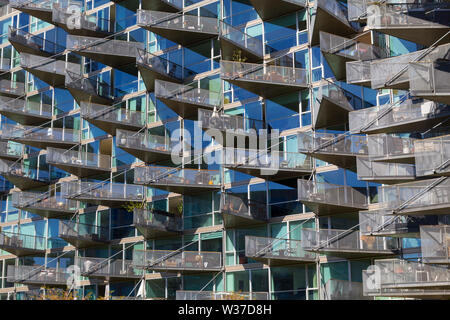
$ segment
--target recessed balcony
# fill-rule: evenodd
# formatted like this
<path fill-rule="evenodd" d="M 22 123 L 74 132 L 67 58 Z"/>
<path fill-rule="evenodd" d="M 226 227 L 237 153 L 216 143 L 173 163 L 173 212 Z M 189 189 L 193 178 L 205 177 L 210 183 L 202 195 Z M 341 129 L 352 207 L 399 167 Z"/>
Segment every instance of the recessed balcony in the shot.
<path fill-rule="evenodd" d="M 134 183 L 148 186 L 179 194 L 192 194 L 206 192 L 219 191 L 221 187 L 221 178 L 220 171 L 216 170 L 194 169 L 171 167 L 166 167 L 149 166 L 145 167 L 135 167 Z"/>
<path fill-rule="evenodd" d="M 70 220 L 59 220 L 59 232 L 58 237 L 66 241 L 72 245 L 77 248 L 86 248 L 96 246 L 108 244 L 110 239 L 109 234 L 109 229 L 105 227 L 94 225 L 85 224 Z"/>
<path fill-rule="evenodd" d="M 66 286 L 70 281 L 71 274 L 66 269 L 48 268 L 45 266 L 38 266 L 34 265 L 32 266 L 24 265 L 18 266 L 8 265 L 7 274 L 7 281 L 11 283 L 23 284 L 41 286 Z"/>
<path fill-rule="evenodd" d="M 318 230 L 303 228 L 301 232 L 302 244 L 304 250 L 337 257 L 350 258 L 364 258 L 390 256 L 398 254 L 399 247 L 398 240 L 394 238 L 390 238 L 371 236 L 362 236 L 359 231 L 351 230 L 322 229 Z"/>
<path fill-rule="evenodd" d="M 305 251 L 302 246 L 302 241 L 289 239 L 280 239 L 251 236 L 245 236 L 245 256 L 254 260 L 259 261 L 270 266 L 288 265 L 295 264 L 302 264 L 315 263 L 316 259 L 316 254 Z"/>
<path fill-rule="evenodd" d="M 301 153 L 261 150 L 257 149 L 253 150 L 233 148 L 224 148 L 225 156 L 225 160 L 224 167 L 250 175 L 271 181 L 276 181 L 280 182 L 294 179 L 311 174 L 313 170 L 313 162 L 311 157 Z"/>
<path fill-rule="evenodd" d="M 307 7 L 307 0 L 281 0 L 276 2 L 269 0 L 250 0 L 251 4 L 258 14 L 262 20 L 269 20 L 291 13 L 302 10 Z"/>
<path fill-rule="evenodd" d="M 163 161 L 170 161 L 174 152 L 174 148 L 177 144 L 181 144 L 181 141 L 171 141 L 169 136 L 163 135 L 152 134 L 148 132 L 146 133 L 141 133 L 132 131 L 120 130 L 116 130 L 116 145 L 137 158 L 147 163 L 157 163 Z M 187 157 L 188 153 L 184 152 L 175 155 L 179 156 L 183 157 L 183 153 Z"/>
<path fill-rule="evenodd" d="M 142 111 L 135 111 L 123 108 L 119 105 L 121 104 L 112 106 L 93 103 L 85 101 L 81 101 L 80 110 L 82 117 L 94 125 L 112 135 L 116 135 L 116 129 L 135 130 L 137 131 L 146 125 L 146 114 Z"/>
<path fill-rule="evenodd" d="M 357 174 L 359 180 L 372 182 L 384 184 L 393 184 L 406 182 L 410 181 L 414 181 L 416 177 L 415 170 L 415 164 L 401 163 L 375 162 L 363 157 L 357 157 Z"/>
<path fill-rule="evenodd" d="M 15 98 L 17 98 L 25 95 L 25 84 L 21 82 L 12 81 L 5 79 L 0 79 L 0 96 Z"/>
<path fill-rule="evenodd" d="M 308 87 L 308 74 L 306 69 L 280 66 L 249 63 L 228 61 L 222 60 L 220 64 L 221 70 L 221 78 L 231 83 L 257 95 L 269 99 L 278 96 L 299 91 Z"/>
<path fill-rule="evenodd" d="M 75 182 L 65 182 L 61 183 L 61 192 L 64 197 L 70 199 L 90 203 L 94 205 L 102 205 L 110 207 L 120 207 L 128 202 L 142 202 L 145 196 L 143 187 L 138 185 L 129 184 L 97 182 L 83 182 L 77 181 Z"/>
<path fill-rule="evenodd" d="M 26 53 L 46 57 L 54 55 L 59 54 L 65 51 L 65 47 L 47 39 L 42 38 L 40 35 L 35 35 L 28 32 L 22 29 L 18 29 L 10 26 L 8 32 L 8 40 L 18 52 L 22 54 Z"/>
<path fill-rule="evenodd" d="M 336 185 L 323 182 L 312 181 L 299 179 L 298 182 L 298 200 L 305 204 L 309 208 L 317 215 L 322 216 L 327 216 L 342 213 L 352 213 L 367 209 L 368 203 L 366 192 L 366 189 L 360 191 L 356 188 L 353 188 L 349 186 Z"/>
<path fill-rule="evenodd" d="M 333 83 L 327 81 L 320 86 L 315 94 L 315 98 L 312 103 L 312 107 L 314 111 L 313 125 L 315 129 L 330 127 L 335 125 L 346 124 L 348 121 L 348 113 L 355 109 L 359 109 L 363 107 L 363 102 L 361 98 L 345 90 Z"/>
<path fill-rule="evenodd" d="M 437 3 L 432 6 L 425 5 L 421 6 L 410 7 L 405 3 L 402 9 L 402 3 L 395 6 L 384 5 L 380 6 L 371 14 L 370 19 L 367 19 L 367 25 L 370 30 L 375 30 L 382 33 L 416 43 L 426 46 L 430 46 L 445 35 L 450 29 L 450 16 L 449 5 L 445 3 Z"/>
<path fill-rule="evenodd" d="M 417 176 L 421 177 L 424 176 L 450 176 L 450 137 L 443 137 L 441 138 L 433 138 L 421 140 L 416 140 L 414 143 L 414 152 Z"/>
<path fill-rule="evenodd" d="M 20 189 L 23 190 L 49 185 L 51 181 L 50 176 L 48 169 L 43 169 L 23 164 L 19 161 L 14 161 L 10 160 L 0 159 L 0 174 L 6 179 Z"/>
<path fill-rule="evenodd" d="M 105 39 L 92 37 L 68 35 L 66 42 L 66 47 L 69 48 L 80 55 L 120 70 L 137 76 L 136 59 L 138 56 L 138 50 L 144 49 L 143 43 L 137 42 L 119 40 Z"/>
<path fill-rule="evenodd" d="M 47 191 L 46 193 L 24 192 L 16 192 L 12 194 L 12 204 L 15 208 L 27 211 L 49 219 L 58 219 L 73 216 L 78 210 L 78 202 L 73 200 L 69 200 L 62 197 L 59 193 L 55 195 L 50 195 Z"/>
<path fill-rule="evenodd" d="M 387 237 L 410 238 L 420 238 L 420 225 L 432 225 L 438 222 L 438 216 L 419 216 L 415 217 L 409 216 L 403 216 L 387 214 L 382 211 L 374 210 L 368 211 L 360 211 L 359 214 L 360 232 L 362 236 L 376 236 Z"/>
<path fill-rule="evenodd" d="M 76 257 L 76 265 L 80 268 L 80 272 L 82 276 L 92 278 L 104 278 L 109 281 L 123 281 L 142 278 L 142 270 L 137 270 L 133 265 L 131 260 L 114 259 L 110 259 L 90 257 Z"/>
<path fill-rule="evenodd" d="M 440 60 L 441 61 L 427 62 L 418 62 L 410 63 L 408 68 L 410 83 L 410 91 L 412 95 L 438 102 L 450 104 L 450 61 Z"/>
<path fill-rule="evenodd" d="M 312 17 L 311 26 L 312 31 L 310 37 L 311 46 L 319 45 L 320 41 L 320 31 L 323 31 L 331 33 L 335 33 L 340 36 L 350 36 L 356 33 L 357 31 L 350 23 L 348 20 L 347 7 L 335 0 L 316 0 L 314 5 L 315 13 Z"/>
<path fill-rule="evenodd" d="M 208 272 L 220 272 L 222 269 L 222 252 L 183 251 L 179 250 L 172 251 L 168 250 L 133 250 L 133 265 L 137 268 L 163 272 L 174 272 L 184 274 L 194 274 Z"/>
<path fill-rule="evenodd" d="M 345 38 L 331 33 L 320 31 L 320 48 L 323 54 L 338 81 L 346 79 L 346 63 L 353 61 L 367 61 L 386 58 L 389 56 L 388 52 L 379 47 L 363 42 L 363 39 L 359 40 Z"/>
<path fill-rule="evenodd" d="M 186 46 L 213 38 L 217 38 L 219 34 L 219 18 L 185 14 L 144 10 L 137 10 L 137 24 L 141 27 L 157 34 L 173 42 Z"/>
<path fill-rule="evenodd" d="M 196 73 L 168 59 L 170 55 L 171 51 L 156 55 L 142 49 L 137 49 L 138 55 L 136 61 L 137 66 L 147 89 L 147 90 L 151 92 L 155 90 L 155 80 L 160 80 L 181 83 L 194 76 Z"/>
<path fill-rule="evenodd" d="M 356 167 L 356 158 L 359 156 L 366 156 L 368 151 L 367 148 L 367 140 L 366 136 L 360 135 L 352 135 L 341 133 L 331 133 L 319 132 L 302 132 L 297 134 L 298 139 L 298 151 L 318 159 L 338 166 L 342 168 L 346 168 L 354 170 Z"/>
<path fill-rule="evenodd" d="M 265 292 L 232 292 L 210 291 L 196 291 L 176 290 L 176 300 L 269 300 L 269 293 Z"/>
<path fill-rule="evenodd" d="M 268 218 L 267 211 L 267 204 L 263 202 L 251 199 L 248 199 L 248 194 L 242 194 L 222 193 L 220 206 L 224 225 L 227 228 L 240 228 L 245 226 L 249 226 L 267 223 Z"/>
<path fill-rule="evenodd" d="M 251 63 L 263 60 L 265 55 L 264 44 L 260 38 L 250 36 L 242 30 L 228 24 L 221 20 L 220 23 L 220 39 L 222 59 L 225 60 L 231 61 L 236 53 L 239 52 L 242 58 L 246 58 L 246 61 Z M 266 50 L 270 51 L 270 47 L 266 46 Z"/>
<path fill-rule="evenodd" d="M 24 148 L 23 145 L 17 144 L 13 142 L 4 141 L 0 141 L 0 159 L 12 160 L 15 161 L 21 158 L 23 155 Z"/>
<path fill-rule="evenodd" d="M 46 159 L 47 163 L 76 176 L 81 178 L 96 175 L 109 174 L 111 171 L 111 156 L 103 154 L 62 149 L 51 148 L 47 148 L 47 152 Z"/>
<path fill-rule="evenodd" d="M 421 252 L 422 250 L 422 260 L 424 263 L 441 264 L 450 264 L 450 225 L 428 225 L 426 226 L 420 226 Z"/>
<path fill-rule="evenodd" d="M 30 54 L 26 53 L 20 53 L 20 61 L 21 67 L 32 74 L 48 84 L 54 86 L 64 86 L 65 82 L 65 76 L 67 71 L 74 73 L 80 73 L 81 66 L 79 64 L 62 60 L 58 60 Z"/>
<path fill-rule="evenodd" d="M 430 101 L 424 100 L 420 99 L 413 99 L 401 100 L 392 104 L 387 104 L 354 111 L 349 113 L 349 123 L 350 131 L 354 133 L 365 133 L 369 134 L 382 133 L 395 133 L 424 131 L 427 130 L 435 124 L 442 122 L 443 118 L 450 116 L 450 108 L 446 105 L 440 104 Z"/>
<path fill-rule="evenodd" d="M 112 105 L 115 99 L 112 87 L 110 84 L 102 80 L 101 79 L 99 74 L 95 74 L 90 76 L 85 77 L 73 72 L 67 71 L 65 81 L 65 85 L 79 105 L 81 105 L 82 101 L 85 101 L 98 104 L 108 105 Z"/>
<path fill-rule="evenodd" d="M 198 115 L 198 109 L 200 108 L 213 110 L 214 106 L 219 106 L 222 98 L 220 93 L 201 88 L 158 80 L 155 80 L 155 97 L 160 100 L 176 113 L 185 119 L 195 119 Z"/>
<path fill-rule="evenodd" d="M 17 233 L 13 233 L 2 231 L 0 234 L 0 249 L 10 253 L 18 257 L 27 256 L 44 256 L 47 249 L 61 249 L 66 245 L 64 241 L 56 239 L 48 238 L 37 236 Z"/>
<path fill-rule="evenodd" d="M 414 154 L 415 156 L 415 143 L 416 139 L 383 134 L 368 135 L 368 151 L 369 159 L 372 161 L 389 162 L 396 163 L 415 164 Z"/>
<path fill-rule="evenodd" d="M 3 126 L 2 135 L 4 138 L 34 147 L 42 149 L 46 149 L 48 147 L 58 147 L 68 149 L 78 144 L 80 140 L 80 132 L 77 130 L 62 128 L 41 127 L 33 126 L 22 126 Z"/>
<path fill-rule="evenodd" d="M 19 99 L 17 98 L 0 97 L 0 114 L 14 121 L 23 125 L 38 125 L 43 124 L 49 122 L 52 118 L 52 105 L 48 104 L 44 104 L 30 100 Z"/>
<path fill-rule="evenodd" d="M 145 210 L 141 209 L 134 209 L 133 214 L 133 223 L 136 228 L 139 232 L 143 234 L 146 239 L 151 239 L 155 238 L 168 237 L 178 235 L 182 232 L 182 218 L 171 213 L 162 210 L 154 209 Z"/>
<path fill-rule="evenodd" d="M 432 179 L 405 183 L 389 186 L 382 186 L 378 188 L 378 192 L 383 210 L 401 215 L 414 215 L 447 214 L 450 207 L 450 180 L 446 177 Z"/>

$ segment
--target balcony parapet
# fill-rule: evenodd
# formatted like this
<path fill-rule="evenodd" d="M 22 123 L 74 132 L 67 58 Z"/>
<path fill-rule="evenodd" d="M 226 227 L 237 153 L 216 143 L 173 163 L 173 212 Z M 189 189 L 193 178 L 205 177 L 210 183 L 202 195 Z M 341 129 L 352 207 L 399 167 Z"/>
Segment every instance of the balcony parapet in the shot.
<path fill-rule="evenodd" d="M 266 292 L 232 292 L 210 291 L 198 291 L 176 290 L 176 300 L 269 300 L 269 294 Z"/>
<path fill-rule="evenodd" d="M 420 226 L 421 249 L 422 253 L 422 260 L 424 263 L 441 264 L 450 264 L 450 225 L 426 225 Z"/>
<path fill-rule="evenodd" d="M 357 157 L 357 174 L 359 180 L 376 182 L 381 183 L 388 184 L 392 184 L 410 181 L 413 181 L 416 177 L 416 168 L 414 164 L 403 163 L 399 163 L 377 162 L 371 161 L 362 157 Z"/>

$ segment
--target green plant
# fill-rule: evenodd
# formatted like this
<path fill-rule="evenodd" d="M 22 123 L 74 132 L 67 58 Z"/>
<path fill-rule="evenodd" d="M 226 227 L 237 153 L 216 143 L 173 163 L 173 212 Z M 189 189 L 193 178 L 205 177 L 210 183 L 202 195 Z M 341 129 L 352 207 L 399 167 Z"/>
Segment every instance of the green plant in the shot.
<path fill-rule="evenodd" d="M 179 214 L 181 215 L 183 212 L 183 201 L 180 201 L 177 205 L 176 207 Z"/>
<path fill-rule="evenodd" d="M 122 205 L 122 208 L 126 210 L 128 212 L 133 212 L 135 208 L 136 209 L 145 209 L 145 203 L 143 202 L 127 202 L 126 204 Z"/>
<path fill-rule="evenodd" d="M 233 52 L 232 61 L 237 62 L 245 62 L 247 61 L 247 57 L 242 57 L 242 51 L 240 50 L 234 50 Z"/>

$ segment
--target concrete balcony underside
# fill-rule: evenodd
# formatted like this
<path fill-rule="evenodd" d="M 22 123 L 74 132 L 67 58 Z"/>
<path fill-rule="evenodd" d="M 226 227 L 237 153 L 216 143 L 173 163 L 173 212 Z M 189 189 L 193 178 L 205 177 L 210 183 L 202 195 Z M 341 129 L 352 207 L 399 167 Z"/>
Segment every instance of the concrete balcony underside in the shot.
<path fill-rule="evenodd" d="M 240 228 L 248 226 L 252 226 L 259 225 L 267 223 L 267 220 L 260 219 L 256 218 L 254 218 L 246 212 L 247 213 L 233 212 L 229 210 L 222 210 L 221 213 L 222 213 L 223 223 L 226 228 Z"/>
<path fill-rule="evenodd" d="M 347 154 L 339 153 L 339 150 L 335 153 L 329 152 L 322 150 L 318 150 L 314 152 L 306 152 L 302 151 L 302 153 L 309 155 L 314 158 L 323 161 L 333 164 L 339 167 L 348 169 L 352 171 L 356 171 L 356 162 L 357 154 Z"/>
<path fill-rule="evenodd" d="M 201 32 L 194 30 L 190 31 L 187 29 L 173 29 L 160 24 L 155 24 L 153 25 L 139 25 L 143 28 L 160 36 L 183 46 L 187 46 L 204 41 L 210 39 L 218 37 L 218 33 L 213 33 Z"/>
<path fill-rule="evenodd" d="M 303 248 L 307 251 L 315 252 L 319 254 L 324 254 L 328 256 L 336 257 L 340 258 L 353 259 L 376 258 L 390 257 L 398 255 L 398 252 L 391 251 L 391 252 L 386 251 L 363 249 L 365 250 L 354 249 L 336 248 L 323 248 L 317 249 Z"/>
<path fill-rule="evenodd" d="M 192 195 L 196 194 L 201 193 L 211 192 L 220 190 L 220 185 L 195 184 L 184 184 L 186 185 L 181 184 L 160 182 L 152 182 L 148 181 L 143 183 L 144 185 L 167 191 L 167 192 L 171 192 L 184 195 Z"/>
<path fill-rule="evenodd" d="M 60 208 L 57 204 L 53 207 L 49 207 L 39 206 L 39 203 L 35 204 L 33 204 L 21 206 L 19 205 L 15 205 L 15 208 L 22 209 L 48 219 L 59 219 L 68 218 L 74 215 L 77 211 L 76 209 L 72 210 L 71 210 L 64 208 Z"/>
<path fill-rule="evenodd" d="M 13 173 L 0 173 L 3 177 L 19 188 L 20 190 L 24 190 L 41 187 L 48 185 L 49 185 L 50 182 L 31 178 L 19 175 L 17 175 Z"/>
<path fill-rule="evenodd" d="M 133 131 L 137 131 L 143 127 L 141 126 L 136 125 L 122 121 L 114 121 L 107 119 L 101 115 L 96 116 L 86 115 L 82 115 L 82 118 L 86 120 L 90 123 L 99 128 L 112 135 L 114 137 L 116 133 L 116 129 L 120 129 Z M 104 106 L 107 107 L 109 106 Z"/>
<path fill-rule="evenodd" d="M 47 161 L 49 162 L 46 162 L 58 168 L 71 174 L 81 178 L 84 177 L 104 175 L 109 175 L 111 171 L 111 169 L 104 169 L 97 167 L 92 167 L 84 165 L 79 165 L 71 163 L 63 164 L 63 163 Z"/>
<path fill-rule="evenodd" d="M 165 229 L 161 227 L 157 226 L 153 226 L 148 224 L 138 223 L 140 224 L 136 223 L 134 225 L 139 232 L 147 239 L 155 239 L 171 237 L 179 235 L 183 232 L 169 229 Z"/>
<path fill-rule="evenodd" d="M 4 238 L 1 239 L 3 239 L 0 243 L 0 249 L 10 253 L 18 257 L 27 256 L 44 256 L 46 251 L 45 249 L 30 248 L 21 244 L 21 240 L 14 239 L 14 241 L 9 241 Z"/>
<path fill-rule="evenodd" d="M 445 35 L 449 30 L 450 32 L 450 27 L 442 25 L 441 26 L 435 25 L 437 26 L 408 26 L 386 27 L 381 27 L 373 28 L 373 30 L 395 37 L 416 43 L 426 46 L 430 46 Z M 447 35 L 445 39 L 440 43 L 445 43 L 450 39 L 450 35 Z"/>
<path fill-rule="evenodd" d="M 37 18 L 48 23 L 53 24 L 53 21 L 52 16 L 53 16 L 51 8 L 45 8 L 33 7 L 32 5 L 27 6 L 26 4 L 22 6 L 18 5 L 19 6 L 12 5 L 12 7 L 20 11 L 29 15 Z"/>
<path fill-rule="evenodd" d="M 108 97 L 104 97 L 89 91 L 87 91 L 81 86 L 74 83 L 66 83 L 66 88 L 71 94 L 77 102 L 79 104 L 80 104 L 84 101 L 86 101 L 99 104 L 108 105 L 112 105 L 114 102 L 114 100 Z"/>
<path fill-rule="evenodd" d="M 53 55 L 55 53 L 53 53 L 43 50 L 44 49 L 35 45 L 30 45 L 24 37 L 20 36 L 9 36 L 8 39 L 11 44 L 16 50 L 17 52 L 22 53 L 26 53 L 40 56 L 45 57 L 49 57 Z"/>
<path fill-rule="evenodd" d="M 252 5 L 262 20 L 268 20 L 285 15 L 291 13 L 304 9 L 306 5 L 306 1 L 298 0 L 282 0 L 278 1 L 266 0 L 250 0 Z"/>
<path fill-rule="evenodd" d="M 83 202 L 89 203 L 94 205 L 98 205 L 105 206 L 112 208 L 118 208 L 125 204 L 129 202 L 132 202 L 134 200 L 129 200 L 125 198 L 120 198 L 98 197 L 94 197 L 93 195 L 87 194 L 82 194 L 80 195 L 67 195 L 66 198 Z"/>
<path fill-rule="evenodd" d="M 174 77 L 172 77 L 168 74 L 159 72 L 156 68 L 153 68 L 147 64 L 138 62 L 137 67 L 140 73 L 145 85 L 147 89 L 147 91 L 151 92 L 154 91 L 155 85 L 155 80 L 169 81 L 171 82 L 182 83 L 182 81 Z"/>
<path fill-rule="evenodd" d="M 330 97 L 322 96 L 314 117 L 314 128 L 318 129 L 340 124 L 348 123 L 348 113 L 352 111 L 351 105 L 340 103 L 340 101 L 333 99 L 332 95 Z"/>
<path fill-rule="evenodd" d="M 274 254 L 265 254 L 267 255 L 262 254 L 262 255 L 257 257 L 255 256 L 246 256 L 249 258 L 256 261 L 261 263 L 272 267 L 285 266 L 295 266 L 309 264 L 315 264 L 315 258 L 308 259 L 306 258 L 290 257 L 287 253 L 286 255 L 282 254 L 278 255 Z"/>
<path fill-rule="evenodd" d="M 0 108 L 0 114 L 14 121 L 23 125 L 40 125 L 48 122 L 53 118 L 49 115 L 41 115 L 12 108 L 8 108 L 8 105 L 4 108 Z"/>
<path fill-rule="evenodd" d="M 312 200 L 307 200 L 301 199 L 300 201 L 308 207 L 312 209 L 314 213 L 319 216 L 329 216 L 336 215 L 344 213 L 356 213 L 361 210 L 368 209 L 365 207 L 356 207 L 348 205 L 349 206 L 343 205 L 331 204 L 316 202 L 319 200 L 310 199 Z"/>
<path fill-rule="evenodd" d="M 107 245 L 109 241 L 98 239 L 97 235 L 96 234 L 86 235 L 82 235 L 74 236 L 76 235 L 59 234 L 59 236 L 58 237 L 64 240 L 70 244 L 77 248 L 87 248 L 91 247 Z"/>
<path fill-rule="evenodd" d="M 138 148 L 128 147 L 117 142 L 117 146 L 121 149 L 132 155 L 140 160 L 150 164 L 155 163 L 163 162 L 171 160 L 172 154 L 170 150 L 160 150 L 148 148 Z"/>
<path fill-rule="evenodd" d="M 18 137 L 10 138 L 10 140 L 18 142 L 27 145 L 41 149 L 45 149 L 48 147 L 52 147 L 66 149 L 67 149 L 71 148 L 79 143 L 76 142 L 59 140 L 47 139 L 49 140 L 33 139 L 32 137 L 28 137 L 24 136 L 26 137 Z"/>
<path fill-rule="evenodd" d="M 169 98 L 158 96 L 155 97 L 161 101 L 165 104 L 172 110 L 184 119 L 192 120 L 196 120 L 198 115 L 198 109 L 208 109 L 212 110 L 214 107 L 213 105 L 207 104 L 200 102 L 196 102 L 185 99 Z"/>

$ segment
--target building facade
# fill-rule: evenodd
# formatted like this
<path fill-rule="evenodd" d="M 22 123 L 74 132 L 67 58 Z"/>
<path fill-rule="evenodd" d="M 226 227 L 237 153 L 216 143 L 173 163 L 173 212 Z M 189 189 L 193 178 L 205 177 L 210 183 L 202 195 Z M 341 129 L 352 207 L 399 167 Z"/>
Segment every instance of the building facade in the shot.
<path fill-rule="evenodd" d="M 430 298 L 443 299 L 450 297 L 450 179 L 450 107 L 450 3 L 446 1 L 291 0 L 0 0 L 0 189 L 0 300 L 41 298 L 51 289 L 67 289 L 79 299 L 283 299 L 302 300 Z"/>

